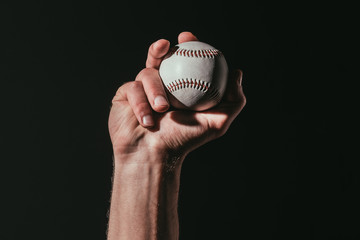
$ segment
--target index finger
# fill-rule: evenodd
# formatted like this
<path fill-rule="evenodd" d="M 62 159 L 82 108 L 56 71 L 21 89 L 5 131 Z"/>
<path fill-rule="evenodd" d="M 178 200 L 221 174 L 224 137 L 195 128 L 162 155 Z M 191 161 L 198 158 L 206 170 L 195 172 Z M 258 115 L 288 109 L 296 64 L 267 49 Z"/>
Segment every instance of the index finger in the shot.
<path fill-rule="evenodd" d="M 179 34 L 178 39 L 179 44 L 184 42 L 193 41 L 198 41 L 198 39 L 195 35 L 190 32 L 183 32 Z"/>
<path fill-rule="evenodd" d="M 169 41 L 164 39 L 160 39 L 152 44 L 149 48 L 146 63 L 146 68 L 152 68 L 159 69 L 161 62 L 163 58 L 167 53 L 170 47 L 170 43 Z M 190 32 L 183 32 L 179 34 L 178 38 L 178 42 L 181 43 L 191 41 L 198 41 L 197 37 Z"/>
<path fill-rule="evenodd" d="M 152 44 L 149 48 L 146 63 L 146 68 L 152 68 L 159 69 L 162 59 L 165 56 L 169 49 L 170 45 L 169 41 L 168 41 L 164 39 L 160 39 Z"/>

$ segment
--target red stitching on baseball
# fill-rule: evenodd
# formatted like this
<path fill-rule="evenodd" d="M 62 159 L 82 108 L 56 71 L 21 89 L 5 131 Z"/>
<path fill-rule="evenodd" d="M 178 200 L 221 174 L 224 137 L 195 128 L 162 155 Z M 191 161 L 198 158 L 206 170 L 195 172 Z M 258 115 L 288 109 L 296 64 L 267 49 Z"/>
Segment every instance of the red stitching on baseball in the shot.
<path fill-rule="evenodd" d="M 221 100 L 219 91 L 210 85 L 212 84 L 199 80 L 190 78 L 190 79 L 187 78 L 183 79 L 179 79 L 172 82 L 167 85 L 166 86 L 170 93 L 185 88 L 190 88 L 197 89 L 206 93 L 209 99 L 212 99 L 217 102 L 221 102 L 219 101 Z"/>
<path fill-rule="evenodd" d="M 186 78 L 184 79 L 178 79 L 166 85 L 167 89 L 171 92 L 184 88 L 192 88 L 197 89 L 204 92 L 207 92 L 211 87 L 209 83 L 200 80 L 189 78 L 191 79 Z"/>
<path fill-rule="evenodd" d="M 214 58 L 218 56 L 221 56 L 222 54 L 219 50 L 215 49 L 209 49 L 195 50 L 191 50 L 182 48 L 178 48 L 175 52 L 174 50 L 174 54 L 181 56 L 206 58 Z"/>

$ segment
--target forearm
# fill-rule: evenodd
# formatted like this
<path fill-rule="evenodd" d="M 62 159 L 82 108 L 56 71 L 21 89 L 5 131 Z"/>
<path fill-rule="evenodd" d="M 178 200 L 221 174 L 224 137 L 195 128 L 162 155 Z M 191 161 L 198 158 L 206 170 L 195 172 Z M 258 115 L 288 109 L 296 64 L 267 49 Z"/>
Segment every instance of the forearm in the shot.
<path fill-rule="evenodd" d="M 169 164 L 173 159 L 169 156 L 165 154 L 157 154 L 146 152 L 138 152 L 124 155 L 119 155 L 115 157 L 115 163 L 113 181 L 113 187 L 109 221 L 108 240 L 144 240 L 146 239 L 153 240 L 168 239 L 166 240 L 178 239 L 178 224 L 177 205 L 180 177 L 180 167 L 182 159 L 178 159 L 176 166 L 169 171 Z"/>

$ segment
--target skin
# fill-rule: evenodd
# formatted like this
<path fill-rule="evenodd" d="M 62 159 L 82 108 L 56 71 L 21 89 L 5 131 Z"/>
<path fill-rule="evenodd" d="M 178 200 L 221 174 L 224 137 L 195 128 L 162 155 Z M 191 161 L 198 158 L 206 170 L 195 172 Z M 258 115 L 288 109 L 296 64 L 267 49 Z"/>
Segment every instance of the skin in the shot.
<path fill-rule="evenodd" d="M 181 166 L 187 154 L 203 144 L 221 136 L 226 132 L 234 119 L 240 112 L 244 106 L 246 101 L 242 88 L 242 74 L 241 70 L 235 70 L 228 80 L 226 92 L 220 104 L 209 110 L 201 112 L 180 111 L 171 109 L 158 70 L 164 55 L 168 52 L 170 45 L 169 41 L 161 39 L 152 44 L 149 49 L 145 68 L 137 75 L 135 81 L 129 82 L 119 88 L 112 101 L 112 107 L 109 118 L 109 128 L 114 154 L 114 167 L 113 188 L 110 211 L 108 235 L 108 240 L 130 239 L 134 240 L 155 239 L 179 239 L 179 232 L 177 206 Z M 191 32 L 181 32 L 178 37 L 178 43 L 198 40 Z"/>

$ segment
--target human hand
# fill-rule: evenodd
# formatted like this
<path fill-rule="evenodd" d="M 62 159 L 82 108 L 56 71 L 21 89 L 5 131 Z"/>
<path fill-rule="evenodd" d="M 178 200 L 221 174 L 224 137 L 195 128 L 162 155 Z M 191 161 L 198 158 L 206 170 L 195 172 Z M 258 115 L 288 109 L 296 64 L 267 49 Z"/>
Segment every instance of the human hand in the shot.
<path fill-rule="evenodd" d="M 228 79 L 227 88 L 221 102 L 215 107 L 206 111 L 196 112 L 171 109 L 158 71 L 161 61 L 168 51 L 170 44 L 167 40 L 159 40 L 150 46 L 145 68 L 137 75 L 136 80 L 125 84 L 119 88 L 112 102 L 113 103 L 109 118 L 109 130 L 114 152 L 114 173 L 108 235 L 108 240 L 119 239 L 179 239 L 179 229 L 177 207 L 180 180 L 181 164 L 187 153 L 199 146 L 224 134 L 234 119 L 245 105 L 245 97 L 241 87 L 242 72 L 238 70 Z M 195 36 L 188 32 L 184 32 L 179 35 L 179 43 L 198 40 Z"/>
<path fill-rule="evenodd" d="M 244 106 L 246 101 L 241 84 L 242 78 L 242 72 L 238 69 L 229 77 L 225 94 L 221 102 L 215 107 L 206 111 L 196 112 L 171 109 L 158 70 L 163 58 L 169 50 L 170 43 L 166 40 L 161 39 L 152 44 L 149 49 L 145 68 L 139 73 L 134 81 L 126 83 L 120 87 L 112 101 L 112 107 L 109 118 L 109 129 L 115 156 L 141 151 L 161 153 L 183 157 L 191 151 L 207 142 L 223 135 L 228 129 L 233 120 L 240 112 Z M 198 40 L 191 32 L 183 32 L 178 37 L 179 43 Z"/>

